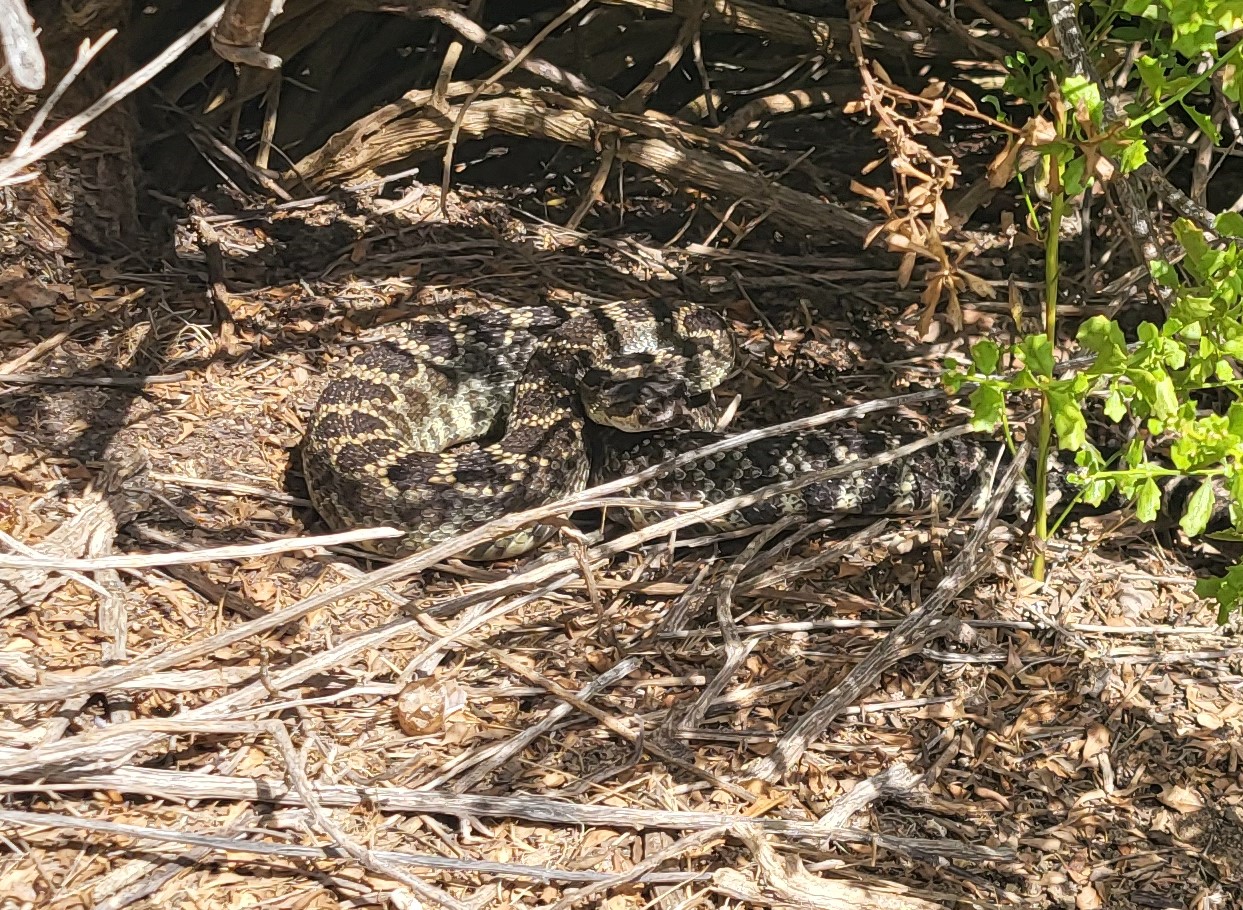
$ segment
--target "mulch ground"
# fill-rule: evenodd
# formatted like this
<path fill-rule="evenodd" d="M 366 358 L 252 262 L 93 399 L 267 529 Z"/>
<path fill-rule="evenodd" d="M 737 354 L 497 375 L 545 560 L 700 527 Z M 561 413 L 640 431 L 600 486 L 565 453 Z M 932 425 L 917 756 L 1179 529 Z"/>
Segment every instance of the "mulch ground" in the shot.
<path fill-rule="evenodd" d="M 201 43 L 137 102 L 145 120 L 119 109 L 0 198 L 0 908 L 97 908 L 608 907 L 801 907 L 1243 908 L 1243 645 L 1194 592 L 1196 573 L 1232 557 L 1116 513 L 1070 523 L 1051 548 L 1048 583 L 1033 583 L 1025 527 L 931 516 L 760 529 L 750 536 L 652 532 L 615 547 L 624 531 L 597 511 L 581 512 L 544 551 L 510 563 L 377 562 L 328 535 L 306 500 L 297 447 L 325 373 L 383 323 L 465 307 L 678 294 L 719 308 L 735 331 L 743 366 L 722 391 L 742 397 L 734 428 L 755 428 L 908 392 L 933 391 L 884 418 L 918 434 L 963 424 L 966 410 L 936 393 L 945 361 L 982 335 L 1004 343 L 1038 316 L 1043 264 L 1021 199 L 990 172 L 1010 135 L 970 98 L 998 88 L 1001 56 L 1024 37 L 1005 14 L 975 32 L 929 4 L 876 5 L 877 21 L 805 17 L 779 5 L 705 3 L 702 36 L 649 4 L 604 4 L 458 108 L 526 21 L 488 33 L 490 51 L 468 50 L 446 96 L 432 93 L 447 40 L 422 48 L 428 22 L 354 14 L 353 4 L 300 3 L 277 25 L 271 48 L 314 62 L 278 85 L 243 80 Z M 1067 315 L 1139 310 L 1136 266 L 1099 201 L 1090 230 L 1066 243 Z M 133 61 L 150 59 L 190 23 L 117 5 L 89 28 L 129 24 Z M 444 206 L 435 174 L 382 178 L 411 156 L 438 163 L 458 111 L 462 130 Z M 131 58 L 102 56 L 74 87 L 84 105 L 133 68 Z M 36 105 L 0 84 L 0 144 L 10 149 Z M 648 73 L 635 106 L 600 88 L 618 74 Z M 78 47 L 75 31 L 41 37 L 62 72 Z M 473 47 L 472 22 L 446 8 L 437 14 Z M 142 243 L 121 251 L 107 244 L 136 224 Z M 661 64 L 668 48 L 687 52 L 682 70 Z M 965 40 L 987 66 L 960 66 Z"/>
<path fill-rule="evenodd" d="M 953 629 L 886 671 L 775 784 L 753 780 L 746 770 L 933 592 L 966 529 L 950 521 L 860 522 L 789 545 L 686 537 L 655 540 L 617 558 L 590 560 L 556 589 L 518 577 L 525 564 L 447 564 L 378 588 L 359 577 L 371 565 L 354 553 L 310 546 L 167 566 L 159 556 L 84 573 L 6 570 L 0 625 L 6 783 L 4 890 L 17 905 L 347 906 L 405 887 L 383 875 L 386 862 L 463 900 L 564 906 L 581 887 L 612 905 L 873 900 L 875 906 L 1202 906 L 1240 883 L 1243 651 L 1192 592 L 1193 573 L 1157 537 L 1132 523 L 1097 518 L 1059 543 L 1048 586 L 1029 582 L 1018 530 L 994 528 L 995 569 L 952 604 Z M 66 558 L 165 554 L 323 534 L 298 485 L 297 441 L 326 369 L 367 327 L 474 292 L 519 305 L 549 294 L 624 295 L 660 278 L 662 251 L 626 237 L 607 245 L 527 224 L 482 198 L 440 212 L 431 195 L 394 224 L 355 218 L 314 278 L 283 280 L 261 249 L 272 227 L 212 213 L 232 249 L 227 333 L 198 283 L 173 270 L 49 281 L 16 263 L 3 272 L 3 515 L 4 539 Z M 750 363 L 728 390 L 744 395 L 743 426 L 774 421 L 935 377 L 937 345 L 910 346 L 920 308 L 885 270 L 870 269 L 855 283 L 894 305 L 871 308 L 851 293 L 848 266 L 742 253 L 693 264 L 680 288 L 728 312 Z M 287 271 L 301 269 L 296 245 L 340 228 L 344 215 L 327 203 L 284 220 Z M 678 724 L 723 666 L 727 633 L 747 650 L 697 724 Z M 330 858 L 321 820 L 370 858 Z M 813 835 L 825 815 L 858 837 Z M 363 590 L 300 608 L 350 582 Z"/>

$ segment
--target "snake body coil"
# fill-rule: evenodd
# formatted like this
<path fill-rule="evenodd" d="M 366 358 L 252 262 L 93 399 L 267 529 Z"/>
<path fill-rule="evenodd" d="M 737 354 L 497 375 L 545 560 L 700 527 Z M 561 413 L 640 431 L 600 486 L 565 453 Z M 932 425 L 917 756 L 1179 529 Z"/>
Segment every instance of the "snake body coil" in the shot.
<path fill-rule="evenodd" d="M 733 364 L 732 338 L 720 317 L 697 305 L 643 300 L 568 312 L 547 307 L 409 322 L 385 331 L 329 382 L 311 416 L 304 445 L 304 469 L 313 505 L 333 528 L 392 525 L 406 532 L 402 538 L 375 542 L 368 548 L 392 556 L 432 546 L 501 516 L 543 505 L 584 489 L 592 473 L 586 433 L 588 420 L 627 431 L 658 431 L 603 455 L 597 476 L 624 476 L 704 444 L 716 413 L 705 396 L 726 377 Z M 816 483 L 726 516 L 719 524 L 730 526 L 796 513 L 866 512 L 889 514 L 959 505 L 970 495 L 994 448 L 953 439 L 884 466 Z M 633 491 L 656 500 L 714 502 L 893 448 L 904 441 L 891 435 L 831 427 L 793 437 L 776 437 L 709 458 Z M 468 552 L 468 559 L 494 559 L 523 553 L 547 539 L 553 529 L 537 525 Z M 493 425 L 504 416 L 504 435 L 488 441 Z"/>
<path fill-rule="evenodd" d="M 518 312 L 495 311 L 443 321 L 415 321 L 383 334 L 326 386 L 309 422 L 303 453 L 305 475 L 315 509 L 335 528 L 390 524 L 407 532 L 401 539 L 376 542 L 371 548 L 388 555 L 430 547 L 503 515 L 543 505 L 584 489 L 590 476 L 590 458 L 584 437 L 586 417 L 626 430 L 704 424 L 710 409 L 700 399 L 724 379 L 732 365 L 731 339 L 722 320 L 710 311 L 686 303 L 622 302 L 569 313 L 546 306 Z M 519 554 L 541 543 L 553 530 L 538 525 L 467 553 L 471 559 L 492 559 Z M 475 444 L 508 408 L 504 436 L 488 445 Z"/>

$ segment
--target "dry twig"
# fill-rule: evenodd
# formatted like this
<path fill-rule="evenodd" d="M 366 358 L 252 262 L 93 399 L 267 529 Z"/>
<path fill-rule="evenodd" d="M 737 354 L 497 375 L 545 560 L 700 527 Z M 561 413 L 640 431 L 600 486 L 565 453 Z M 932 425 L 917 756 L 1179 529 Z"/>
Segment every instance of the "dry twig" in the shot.
<path fill-rule="evenodd" d="M 725 813 L 644 809 L 580 803 L 535 795 L 497 796 L 417 790 L 399 787 L 316 784 L 315 793 L 321 806 L 337 808 L 368 806 L 379 812 L 480 817 L 520 818 L 539 823 L 591 827 L 700 831 L 727 828 L 745 820 L 772 836 L 785 837 L 816 844 L 860 844 L 932 861 L 1009 862 L 1017 856 L 1010 848 L 961 843 L 951 839 L 901 837 L 852 829 L 827 829 L 814 822 L 769 818 L 749 819 Z M 3 786 L 9 792 L 70 792 L 74 790 L 109 789 L 161 798 L 241 800 L 295 806 L 302 805 L 302 798 L 288 782 L 279 779 L 182 772 L 135 767 L 102 774 L 67 775 L 51 771 L 26 783 L 17 777 Z"/>
<path fill-rule="evenodd" d="M 981 577 L 991 564 L 992 554 L 985 544 L 1007 496 L 1021 475 L 1027 456 L 1027 444 L 1025 443 L 996 489 L 989 506 L 977 521 L 968 539 L 932 595 L 916 610 L 906 617 L 880 645 L 850 671 L 846 678 L 820 700 L 784 735 L 771 755 L 753 763 L 747 771 L 754 777 L 772 782 L 793 769 L 811 742 L 822 734 L 840 710 L 855 700 L 888 668 L 903 658 L 919 651 L 933 638 L 949 633 L 957 623 L 945 614 L 958 593 Z"/>
<path fill-rule="evenodd" d="M 67 119 L 38 140 L 34 139 L 34 125 L 25 133 L 12 154 L 7 158 L 0 161 L 0 186 L 22 179 L 19 175 L 26 168 L 57 150 L 81 138 L 89 124 L 118 103 L 139 89 L 183 54 L 194 42 L 207 33 L 219 20 L 224 8 L 217 8 L 191 29 L 169 44 L 167 48 L 147 64 L 125 79 L 81 112 Z M 60 83 L 49 100 L 60 96 L 78 73 L 113 35 L 109 33 L 93 44 L 84 42 L 77 63 Z"/>
<path fill-rule="evenodd" d="M 34 21 L 26 8 L 24 0 L 0 0 L 0 49 L 3 53 L 0 57 L 0 64 L 6 63 L 16 85 L 29 91 L 38 91 L 42 89 L 46 78 L 46 65 L 37 39 Z M 0 65 L 0 76 L 5 68 Z"/>

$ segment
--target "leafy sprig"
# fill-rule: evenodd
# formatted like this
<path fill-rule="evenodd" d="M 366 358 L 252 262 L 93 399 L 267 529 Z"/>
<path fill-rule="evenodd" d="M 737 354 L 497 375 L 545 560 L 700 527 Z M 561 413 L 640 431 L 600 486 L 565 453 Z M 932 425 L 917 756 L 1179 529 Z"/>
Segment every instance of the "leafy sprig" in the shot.
<path fill-rule="evenodd" d="M 1133 504 L 1141 521 L 1153 522 L 1162 511 L 1161 481 L 1181 474 L 1197 483 L 1178 521 L 1188 536 L 1204 534 L 1215 510 L 1218 488 L 1229 494 L 1231 522 L 1236 534 L 1243 534 L 1243 382 L 1238 369 L 1243 356 L 1243 252 L 1234 240 L 1214 247 L 1188 222 L 1179 221 L 1174 228 L 1187 253 L 1182 266 L 1189 280 L 1175 288 L 1174 304 L 1163 326 L 1142 322 L 1129 344 L 1119 323 L 1097 315 L 1080 325 L 1076 341 L 1094 358 L 1086 369 L 1058 377 L 1052 344 L 1044 333 L 1025 336 L 1007 350 L 987 339 L 972 346 L 969 365 L 947 364 L 946 382 L 953 391 L 970 382 L 977 384 L 969 397 L 975 427 L 992 432 L 1004 423 L 1010 398 L 1018 393 L 1034 392 L 1047 402 L 1058 449 L 1074 453 L 1078 470 L 1070 479 L 1080 485 L 1079 499 L 1097 506 L 1114 493 Z M 1132 430 L 1131 439 L 1110 462 L 1088 439 L 1085 407 L 1090 396 L 1102 398 L 1105 417 Z M 1242 567 L 1221 579 L 1204 579 L 1201 593 L 1218 599 L 1222 620 L 1243 601 Z M 1210 394 L 1232 399 L 1222 413 L 1202 410 L 1197 403 Z M 1217 224 L 1222 233 L 1236 233 L 1239 226 L 1224 216 Z M 1153 460 L 1150 453 L 1159 445 L 1168 450 L 1168 464 Z M 1011 373 L 997 372 L 1006 354 L 1017 366 Z"/>

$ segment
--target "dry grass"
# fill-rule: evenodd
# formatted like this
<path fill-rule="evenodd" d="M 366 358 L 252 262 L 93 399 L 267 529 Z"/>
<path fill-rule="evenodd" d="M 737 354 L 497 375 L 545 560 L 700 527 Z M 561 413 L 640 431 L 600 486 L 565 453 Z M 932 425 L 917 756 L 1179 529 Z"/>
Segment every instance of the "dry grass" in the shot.
<path fill-rule="evenodd" d="M 759 427 L 909 390 L 900 419 L 922 428 L 962 422 L 935 386 L 942 357 L 1008 329 L 994 291 L 1023 284 L 990 253 L 1007 248 L 1003 232 L 967 239 L 954 231 L 982 201 L 959 194 L 958 158 L 930 151 L 929 132 L 959 95 L 915 97 L 872 72 L 853 86 L 887 154 L 914 168 L 867 213 L 821 198 L 823 166 L 734 141 L 747 122 L 716 129 L 644 118 L 587 88 L 574 109 L 548 111 L 515 83 L 428 118 L 431 89 L 405 109 L 377 109 L 302 157 L 320 185 L 364 177 L 393 147 L 339 142 L 379 124 L 426 149 L 444 146 L 456 115 L 467 135 L 505 128 L 593 149 L 601 162 L 641 162 L 658 176 L 628 174 L 622 211 L 636 230 L 581 231 L 540 221 L 527 201 L 463 185 L 447 196 L 408 178 L 385 198 L 376 183 L 351 196 L 245 205 L 223 193 L 188 201 L 175 226 L 176 245 L 77 262 L 65 256 L 77 177 L 50 165 L 7 189 L 0 229 L 0 631 L 0 904 L 17 908 L 453 906 L 782 907 L 1243 907 L 1243 649 L 1192 591 L 1194 551 L 1124 520 L 1083 523 L 1057 545 L 1047 586 L 1028 580 L 1021 528 L 932 517 L 759 529 L 746 539 L 696 535 L 687 517 L 631 537 L 589 512 L 547 551 L 517 563 L 465 565 L 440 552 L 381 567 L 330 543 L 302 495 L 296 447 L 327 367 L 381 322 L 456 306 L 521 306 L 550 296 L 612 298 L 675 292 L 714 304 L 730 319 L 747 363 L 727 388 L 744 399 L 737 425 Z M 705 2 L 704 33 L 770 34 L 807 53 L 829 39 L 849 48 L 848 63 L 901 58 L 910 43 L 868 22 L 817 20 L 754 4 Z M 885 229 L 899 256 L 784 244 L 770 223 L 858 235 Z M 546 212 L 583 225 L 601 187 L 590 175 L 582 199 L 545 187 Z M 549 40 L 520 67 L 562 89 L 576 84 Z M 174 102 L 220 64 L 193 56 L 162 87 Z M 790 114 L 830 96 L 771 94 L 764 116 Z M 806 177 L 796 190 L 740 161 L 744 152 Z M 274 199 L 306 188 L 241 162 Z M 685 223 L 661 242 L 639 232 L 670 213 Z M 300 36 L 280 25 L 265 46 L 289 58 Z M 673 29 L 666 58 L 700 40 L 695 30 Z M 963 334 L 927 320 L 946 301 Z M 1118 287 L 1104 285 L 1081 306 L 1104 307 Z M 470 24 L 442 9 L 442 19 L 472 42 Z M 222 172 L 238 164 L 211 132 Z M 441 103 L 461 102 L 447 67 Z M 28 120 L 27 102 L 15 95 L 3 109 Z M 944 61 L 931 36 L 918 51 Z"/>
<path fill-rule="evenodd" d="M 927 901 L 1048 902 L 1085 890 L 1194 896 L 1236 876 L 1231 811 L 1238 798 L 1240 652 L 1190 592 L 1189 575 L 1141 538 L 1122 546 L 1118 532 L 1066 549 L 1047 591 L 1025 584 L 1009 532 L 993 539 L 999 568 L 952 603 L 955 621 L 864 690 L 775 786 L 756 781 L 752 767 L 911 613 L 919 613 L 962 541 L 954 526 L 903 523 L 793 542 L 751 547 L 682 539 L 675 551 L 659 538 L 626 554 L 553 573 L 451 563 L 416 577 L 359 576 L 359 561 L 316 548 L 78 574 L 9 571 L 3 623 L 7 744 L 0 756 L 11 797 L 5 883 L 50 905 L 182 898 L 211 907 L 249 896 L 281 906 L 329 905 L 403 887 L 391 864 L 455 896 L 548 904 L 592 885 L 617 902 L 736 898 L 742 882 L 777 901 L 803 892 L 761 861 L 773 847 L 831 875 L 821 888 L 888 888 L 895 907 Z M 208 312 L 173 278 L 119 284 L 2 314 L 14 351 L 69 334 L 17 374 L 66 380 L 7 386 L 5 533 L 47 551 L 59 532 L 66 556 L 105 557 L 120 529 L 125 551 L 171 552 L 293 538 L 320 530 L 290 479 L 291 457 L 323 369 L 361 322 L 382 318 L 418 287 L 466 286 L 520 300 L 551 289 L 602 294 L 632 291 L 635 276 L 603 256 L 460 237 L 479 215 L 463 208 L 459 224 L 427 225 L 367 241 L 364 254 L 312 284 L 233 285 L 234 347 L 219 349 Z M 751 396 L 800 362 L 802 395 L 844 378 L 801 349 L 819 335 L 816 316 L 803 331 L 749 328 L 753 365 L 736 383 Z M 697 723 L 678 723 L 722 668 L 722 618 L 744 651 Z M 92 376 L 164 376 L 140 388 L 91 386 Z M 123 301 L 131 284 L 151 287 L 143 321 Z M 776 321 L 826 311 L 814 296 L 806 309 L 764 309 Z M 919 771 L 872 793 L 866 783 L 905 767 Z M 357 850 L 336 860 L 318 853 L 342 837 Z"/>

